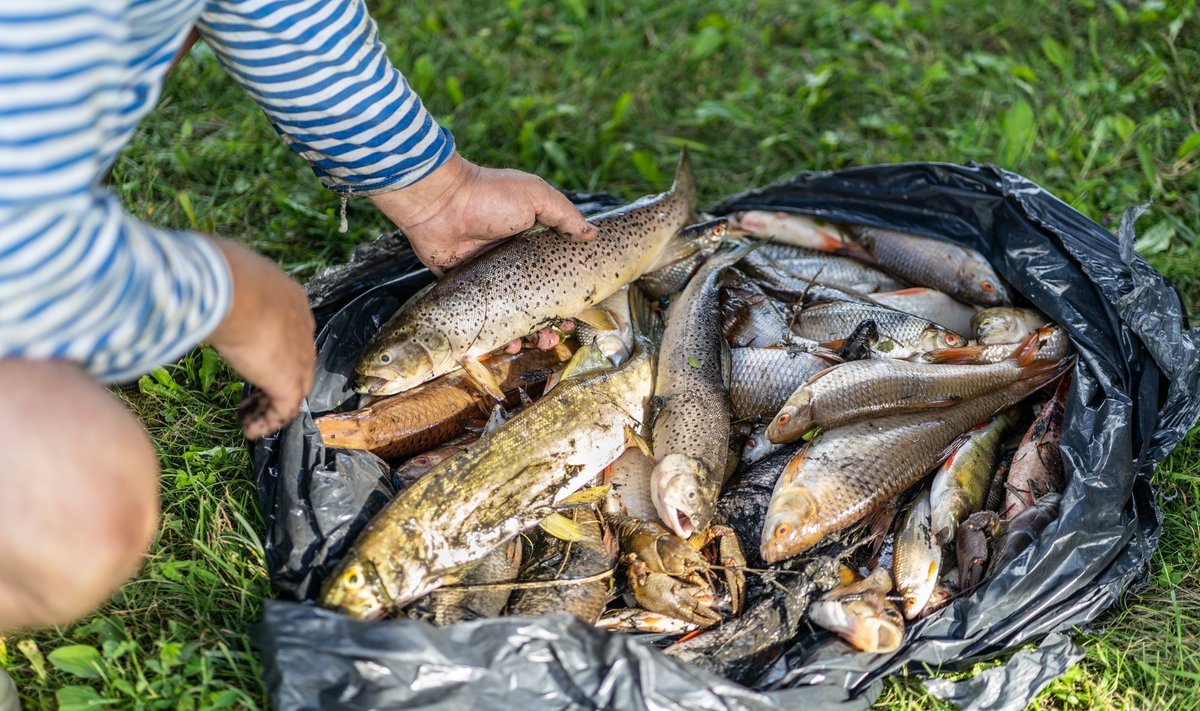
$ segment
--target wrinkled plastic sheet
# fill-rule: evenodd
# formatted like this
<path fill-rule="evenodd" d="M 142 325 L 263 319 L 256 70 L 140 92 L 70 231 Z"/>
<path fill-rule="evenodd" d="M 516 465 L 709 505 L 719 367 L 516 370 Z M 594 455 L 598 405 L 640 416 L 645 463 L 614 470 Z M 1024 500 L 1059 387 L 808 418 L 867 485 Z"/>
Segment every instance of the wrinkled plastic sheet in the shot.
<path fill-rule="evenodd" d="M 314 280 L 309 289 L 320 320 L 318 377 L 304 413 L 285 430 L 254 445 L 252 457 L 265 519 L 267 564 L 276 591 L 254 633 L 263 658 L 267 691 L 279 709 L 395 707 L 453 709 L 573 708 L 669 709 L 866 708 L 877 697 L 888 674 L 962 670 L 981 660 L 1009 659 L 967 680 L 928 679 L 930 692 L 963 708 L 1020 708 L 1082 656 L 1070 636 L 1119 601 L 1125 592 L 1144 584 L 1160 531 L 1160 514 L 1149 477 L 1200 415 L 1200 343 L 1174 287 L 1132 252 L 1136 209 L 1126 214 L 1117 237 L 1021 176 L 989 166 L 922 163 L 808 173 L 723 200 L 709 209 L 714 215 L 749 209 L 785 211 L 933 236 L 981 250 L 1015 291 L 1066 328 L 1080 355 L 1069 392 L 1061 444 L 1068 481 L 1059 516 L 1034 544 L 978 590 L 910 627 L 901 648 L 891 654 L 857 654 L 826 632 L 805 633 L 748 688 L 669 659 L 636 636 L 597 631 L 566 617 L 487 619 L 439 629 L 413 620 L 362 623 L 310 604 L 320 584 L 354 535 L 393 492 L 387 465 L 366 452 L 324 449 L 311 416 L 355 405 L 349 388 L 355 359 L 379 326 L 404 300 L 431 279 L 397 236 L 386 236 L 347 265 Z M 617 204 L 603 195 L 576 199 L 587 213 Z"/>

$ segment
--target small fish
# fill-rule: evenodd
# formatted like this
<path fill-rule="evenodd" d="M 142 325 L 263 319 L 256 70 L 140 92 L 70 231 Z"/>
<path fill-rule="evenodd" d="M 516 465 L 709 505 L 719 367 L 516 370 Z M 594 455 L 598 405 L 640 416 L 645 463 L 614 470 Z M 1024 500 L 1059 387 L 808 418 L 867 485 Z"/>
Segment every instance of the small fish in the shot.
<path fill-rule="evenodd" d="M 939 409 L 937 418 L 921 411 L 873 418 L 824 432 L 796 454 L 776 484 L 762 537 L 763 559 L 771 563 L 803 553 L 831 533 L 844 529 L 866 518 L 916 483 L 945 457 L 947 450 L 961 434 L 994 416 L 996 412 L 1015 404 L 1059 375 L 1075 362 L 1070 357 L 1054 371 L 1025 379 L 1000 390 Z"/>
<path fill-rule="evenodd" d="M 453 373 L 396 396 L 381 399 L 368 406 L 350 412 L 325 415 L 315 420 L 323 441 L 328 447 L 363 449 L 387 459 L 410 456 L 434 448 L 464 431 L 462 423 L 482 407 L 486 411 L 485 400 L 469 383 L 463 373 Z M 513 393 L 520 387 L 531 387 L 547 379 L 553 369 L 571 357 L 571 350 L 562 343 L 550 350 L 528 349 L 515 354 L 496 353 L 483 366 L 499 384 L 502 392 Z"/>
<path fill-rule="evenodd" d="M 959 574 L 956 567 L 943 572 L 932 592 L 929 599 L 921 613 L 917 616 L 919 620 L 929 616 L 948 605 L 960 592 L 959 583 Z"/>
<path fill-rule="evenodd" d="M 941 547 L 934 538 L 931 528 L 931 511 L 929 490 L 925 489 L 913 502 L 901 518 L 896 533 L 893 568 L 897 587 L 903 598 L 903 612 L 906 619 L 914 619 L 926 605 L 937 583 L 942 562 Z"/>
<path fill-rule="evenodd" d="M 581 322 L 575 326 L 576 334 L 580 344 L 594 344 L 602 355 L 614 366 L 619 365 L 629 357 L 633 344 L 632 326 L 631 322 L 629 289 L 634 288 L 627 285 L 596 305 L 595 310 L 611 320 L 613 328 L 600 328 Z"/>
<path fill-rule="evenodd" d="M 883 306 L 845 302 L 827 302 L 808 305 L 796 313 L 792 326 L 793 334 L 819 343 L 849 338 L 863 321 L 871 320 L 876 323 L 880 339 L 872 350 L 880 358 L 905 358 L 922 352 L 966 345 L 966 339 L 942 326 L 922 318 Z"/>
<path fill-rule="evenodd" d="M 1020 347 L 1021 343 L 1008 343 L 957 347 L 934 350 L 913 356 L 911 360 L 919 362 L 965 364 L 986 364 L 999 362 L 1011 357 L 1014 350 Z M 1041 361 L 1064 359 L 1072 351 L 1069 337 L 1061 326 L 1054 325 L 1037 329 L 1038 349 L 1034 359 Z"/>
<path fill-rule="evenodd" d="M 953 542 L 958 523 L 984 506 L 991 477 L 995 469 L 999 446 L 1005 434 L 1017 422 L 1018 414 L 1010 408 L 988 422 L 973 429 L 966 436 L 966 441 L 948 457 L 933 478 L 931 490 L 932 524 L 935 537 L 940 544 L 945 545 Z"/>
<path fill-rule="evenodd" d="M 829 351 L 805 352 L 801 350 L 777 347 L 769 348 L 731 348 L 731 379 L 729 392 L 734 419 L 757 419 L 773 416 L 796 388 L 818 372 L 840 361 L 840 357 Z"/>
<path fill-rule="evenodd" d="M 880 266 L 914 285 L 937 289 L 967 303 L 982 306 L 999 306 L 1009 303 L 1009 296 L 1005 286 L 988 261 L 977 251 L 948 241 L 872 227 L 858 226 L 851 228 L 851 232 L 872 255 Z"/>
<path fill-rule="evenodd" d="M 731 227 L 742 230 L 754 236 L 789 245 L 836 254 L 840 254 L 869 262 L 871 258 L 869 254 L 838 226 L 815 218 L 793 213 L 750 210 L 736 213 L 732 216 Z"/>
<path fill-rule="evenodd" d="M 497 583 L 511 582 L 515 579 L 521 566 L 522 544 L 519 539 L 514 539 L 477 562 L 463 569 L 460 573 L 455 585 L 434 591 L 427 598 L 416 605 L 427 610 L 430 621 L 435 625 L 444 626 L 466 621 L 499 616 L 510 598 L 511 589 L 506 587 L 490 587 Z M 473 589 L 472 586 L 488 586 Z"/>
<path fill-rule="evenodd" d="M 750 465 L 763 460 L 783 448 L 784 444 L 772 443 L 766 434 L 766 425 L 756 425 L 747 437 L 742 452 L 741 459 L 744 464 Z"/>
<path fill-rule="evenodd" d="M 575 507 L 564 513 L 583 530 L 583 538 L 568 542 L 541 532 L 534 534 L 534 545 L 518 579 L 522 581 L 559 581 L 560 585 L 527 589 L 519 588 L 513 591 L 508 608 L 508 615 L 533 616 L 557 613 L 569 613 L 589 625 L 597 622 L 607 602 L 611 580 L 606 578 L 594 579 L 597 574 L 614 568 L 618 553 L 616 541 L 607 529 L 598 511 L 593 507 Z"/>
<path fill-rule="evenodd" d="M 595 624 L 600 629 L 653 633 L 671 635 L 681 635 L 699 629 L 699 625 L 667 615 L 638 608 L 624 608 L 605 612 Z"/>
<path fill-rule="evenodd" d="M 468 432 L 440 447 L 415 456 L 398 466 L 393 472 L 393 480 L 398 483 L 398 488 L 405 488 L 442 462 L 461 451 L 465 450 L 468 445 L 478 439 L 478 435 Z"/>
<path fill-rule="evenodd" d="M 1064 468 L 1061 450 L 1059 446 L 1065 412 L 1065 400 L 1071 383 L 1065 377 L 1022 439 L 1010 465 L 1006 487 L 1007 495 L 1003 514 L 1006 519 L 1012 519 L 1034 504 L 1035 499 L 1050 492 L 1061 492 L 1064 485 Z"/>
<path fill-rule="evenodd" d="M 942 325 L 959 334 L 970 334 L 975 331 L 970 322 L 979 308 L 965 304 L 942 292 L 924 287 L 914 287 L 895 291 L 870 294 L 869 299 L 882 305 L 921 317 Z M 1013 343 L 1024 339 L 1016 337 Z"/>
<path fill-rule="evenodd" d="M 898 649 L 903 639 L 904 629 L 904 619 L 898 609 L 886 596 L 894 586 L 887 569 L 875 569 L 866 579 L 831 590 L 811 605 L 808 616 L 816 624 L 835 633 L 859 651 L 870 653 L 887 653 Z"/>
<path fill-rule="evenodd" d="M 769 290 L 791 295 L 803 294 L 815 283 L 826 284 L 836 288 L 873 291 L 900 289 L 904 284 L 885 272 L 852 259 L 794 248 L 787 248 L 791 255 L 782 254 L 779 248 L 764 247 L 769 253 L 757 252 L 746 259 L 743 271 Z"/>
<path fill-rule="evenodd" d="M 657 463 L 651 479 L 652 497 L 661 520 L 680 537 L 685 538 L 707 527 L 725 475 L 730 430 L 729 377 L 729 350 L 721 335 L 718 308 L 718 286 L 721 273 L 741 259 L 753 246 L 747 246 L 713 256 L 673 303 L 664 331 L 655 383 L 653 427 L 653 453 Z"/>
<path fill-rule="evenodd" d="M 982 310 L 972 316 L 970 330 L 978 344 L 987 345 L 1001 343 L 1010 343 L 1022 341 L 1031 333 L 1049 324 L 1050 319 L 1040 312 L 1032 309 L 1009 307 L 995 307 Z"/>
<path fill-rule="evenodd" d="M 681 156 L 671 191 L 589 218 L 599 233 L 594 240 L 583 242 L 565 240 L 549 229 L 529 229 L 451 270 L 426 293 L 390 318 L 366 349 L 357 366 L 359 392 L 381 395 L 405 391 L 447 372 L 463 367 L 479 388 L 496 397 L 495 383 L 479 365 L 479 358 L 521 337 L 571 317 L 578 317 L 656 264 L 671 239 L 690 221 L 696 202 L 696 188 L 686 150 Z"/>
<path fill-rule="evenodd" d="M 1006 387 L 1021 380 L 1057 370 L 1059 363 L 1055 361 L 1035 361 L 1037 338 L 1032 335 L 1010 359 L 992 365 L 945 365 L 893 360 L 860 360 L 833 366 L 813 376 L 790 396 L 767 428 L 767 438 L 776 443 L 795 441 L 816 428 L 828 430 L 868 418 L 918 410 L 944 408 Z"/>

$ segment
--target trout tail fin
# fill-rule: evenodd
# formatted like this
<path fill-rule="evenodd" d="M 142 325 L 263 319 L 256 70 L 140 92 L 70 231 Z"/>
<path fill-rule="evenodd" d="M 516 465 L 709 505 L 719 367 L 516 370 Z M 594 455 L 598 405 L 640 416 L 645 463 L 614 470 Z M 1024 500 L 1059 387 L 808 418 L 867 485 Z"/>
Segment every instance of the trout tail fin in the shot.
<path fill-rule="evenodd" d="M 692 169 L 688 150 L 685 146 L 682 151 L 678 162 L 674 180 L 670 191 L 673 196 L 685 204 L 689 214 L 694 213 L 697 204 L 698 194 L 696 181 Z"/>

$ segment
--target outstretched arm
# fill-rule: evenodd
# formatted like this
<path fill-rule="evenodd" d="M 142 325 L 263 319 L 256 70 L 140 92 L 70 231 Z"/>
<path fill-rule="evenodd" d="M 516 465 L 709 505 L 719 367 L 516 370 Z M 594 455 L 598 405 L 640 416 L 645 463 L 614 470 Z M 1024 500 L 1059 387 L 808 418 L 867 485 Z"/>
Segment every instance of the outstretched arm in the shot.
<path fill-rule="evenodd" d="M 392 66 L 363 0 L 298 0 L 282 3 L 265 0 L 212 0 L 200 21 L 200 31 L 234 77 L 259 104 L 287 143 L 310 163 L 324 185 L 340 195 L 366 195 L 407 234 L 419 258 L 436 271 L 451 266 L 500 239 L 540 223 L 571 239 L 591 239 L 596 233 L 568 200 L 539 178 L 519 171 L 484 168 L 470 163 L 455 153 L 452 135 L 434 121 L 402 75 Z"/>

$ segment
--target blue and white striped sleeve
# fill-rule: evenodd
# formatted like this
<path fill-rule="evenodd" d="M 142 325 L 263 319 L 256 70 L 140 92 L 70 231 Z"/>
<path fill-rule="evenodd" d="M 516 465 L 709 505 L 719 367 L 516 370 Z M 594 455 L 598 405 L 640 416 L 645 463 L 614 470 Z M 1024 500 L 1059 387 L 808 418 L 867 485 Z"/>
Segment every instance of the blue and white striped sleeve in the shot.
<path fill-rule="evenodd" d="M 455 148 L 450 132 L 437 124 L 387 57 L 375 23 L 362 0 L 209 0 L 199 23 L 200 32 L 230 72 L 263 109 L 276 129 L 295 152 L 307 159 L 324 185 L 338 194 L 370 195 L 400 188 L 416 182 L 450 158 Z"/>
<path fill-rule="evenodd" d="M 92 0 L 64 0 L 53 3 L 7 3 L 0 7 L 0 201 L 0 358 L 61 359 L 78 362 L 93 376 L 105 382 L 126 381 L 180 356 L 215 329 L 229 309 L 232 287 L 229 268 L 216 245 L 200 235 L 153 228 L 126 214 L 118 201 L 98 183 L 142 117 L 156 102 L 164 73 L 197 13 L 185 3 L 145 3 L 135 6 Z"/>

